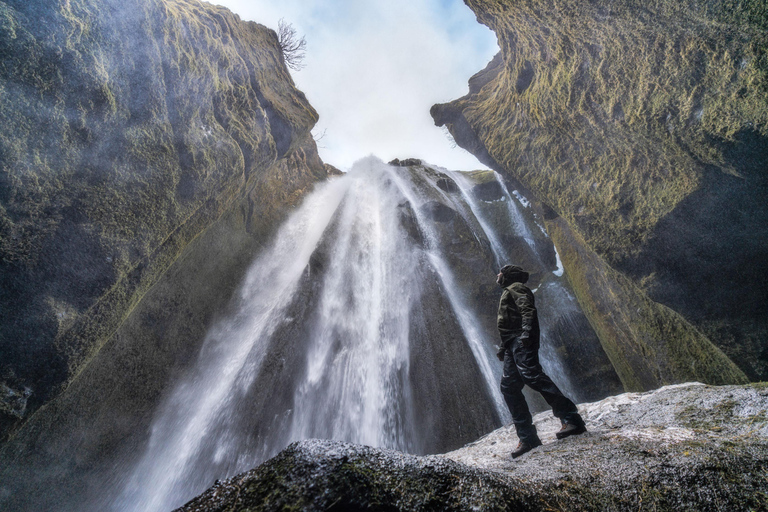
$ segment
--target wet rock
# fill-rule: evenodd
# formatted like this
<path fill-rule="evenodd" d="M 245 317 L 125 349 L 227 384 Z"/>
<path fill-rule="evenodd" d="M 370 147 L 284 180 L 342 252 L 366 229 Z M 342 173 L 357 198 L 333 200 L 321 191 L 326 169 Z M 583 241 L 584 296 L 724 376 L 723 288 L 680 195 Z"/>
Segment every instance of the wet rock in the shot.
<path fill-rule="evenodd" d="M 507 456 L 518 441 L 512 427 L 503 427 L 473 443 L 442 456 L 417 457 L 398 452 L 326 440 L 310 440 L 292 444 L 277 456 L 251 471 L 220 482 L 178 510 L 188 512 L 281 510 L 291 508 L 309 511 L 334 510 L 407 511 L 420 510 L 492 510 L 497 511 L 594 510 L 634 511 L 639 510 L 764 510 L 768 504 L 765 468 L 768 463 L 768 390 L 764 384 L 718 387 L 693 383 L 662 388 L 651 393 L 628 393 L 579 406 L 590 430 L 585 434 L 559 441 L 554 438 L 559 424 L 548 411 L 533 418 L 545 445 L 514 461 Z"/>
<path fill-rule="evenodd" d="M 399 214 L 399 218 L 401 225 L 412 241 L 418 245 L 424 247 L 424 235 L 421 230 L 410 203 L 404 202 L 398 206 Z"/>
<path fill-rule="evenodd" d="M 402 160 L 396 158 L 387 163 L 390 165 L 403 167 L 418 166 L 422 165 L 422 160 L 414 158 L 409 158 Z"/>
<path fill-rule="evenodd" d="M 441 190 L 452 193 L 460 191 L 457 185 L 450 177 L 444 176 L 437 179 L 436 184 Z"/>
<path fill-rule="evenodd" d="M 442 203 L 435 201 L 430 201 L 421 206 L 420 210 L 428 219 L 437 222 L 447 222 L 453 219 L 456 215 L 456 211 Z"/>
<path fill-rule="evenodd" d="M 477 199 L 485 201 L 493 201 L 501 199 L 503 196 L 503 192 L 500 184 L 496 181 L 488 181 L 488 182 L 477 185 L 473 187 L 472 192 Z"/>

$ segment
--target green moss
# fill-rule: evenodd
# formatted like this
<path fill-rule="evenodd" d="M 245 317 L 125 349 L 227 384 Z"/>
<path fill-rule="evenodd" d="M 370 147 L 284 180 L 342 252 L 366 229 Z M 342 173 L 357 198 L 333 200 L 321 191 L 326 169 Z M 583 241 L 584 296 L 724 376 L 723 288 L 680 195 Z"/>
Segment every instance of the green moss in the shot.
<path fill-rule="evenodd" d="M 701 407 L 693 405 L 686 407 L 676 414 L 676 420 L 680 422 L 685 426 L 694 429 L 707 431 L 714 430 L 720 430 L 723 423 L 732 423 L 737 419 L 733 417 L 733 409 L 739 404 L 732 400 L 724 400 L 719 402 L 705 412 L 701 410 Z"/>
<path fill-rule="evenodd" d="M 475 183 L 478 184 L 482 184 L 496 181 L 496 177 L 494 171 L 487 171 L 480 170 L 476 171 L 472 171 L 464 173 Z"/>
<path fill-rule="evenodd" d="M 253 211 L 270 211 L 249 225 L 263 235 L 285 211 L 287 196 L 294 203 L 312 181 L 324 174 L 314 144 L 307 144 L 308 133 L 318 116 L 296 88 L 282 60 L 274 32 L 257 24 L 242 22 L 226 9 L 194 0 L 132 1 L 107 6 L 103 0 L 74 0 L 50 5 L 0 1 L 0 209 L 0 305 L 6 320 L 0 326 L 1 372 L 13 370 L 19 383 L 33 388 L 29 410 L 34 410 L 72 382 L 185 248 L 223 214 L 247 198 L 275 173 L 291 168 L 295 179 L 267 187 L 280 193 L 262 196 Z"/>
<path fill-rule="evenodd" d="M 648 356 L 685 374 L 707 374 L 714 378 L 722 354 L 710 351 L 708 336 L 752 378 L 763 379 L 765 318 L 751 293 L 715 298 L 705 283 L 717 282 L 723 266 L 739 269 L 757 289 L 764 288 L 763 253 L 765 223 L 765 149 L 768 145 L 768 36 L 764 23 L 767 10 L 762 1 L 590 1 L 524 0 L 513 4 L 492 0 L 470 0 L 466 2 L 498 36 L 501 52 L 494 64 L 477 76 L 468 96 L 432 109 L 437 124 L 447 125 L 457 142 L 494 168 L 514 178 L 574 229 L 588 248 L 619 273 L 608 279 L 626 290 L 639 283 L 650 295 L 675 310 L 634 300 L 632 311 L 620 307 L 626 328 L 617 330 L 613 323 L 593 322 L 615 363 L 625 366 L 625 384 L 641 385 L 628 368 L 634 363 L 619 363 L 623 349 L 612 346 L 617 337 L 627 340 L 635 357 Z M 582 295 L 594 318 L 608 316 L 608 298 L 592 304 Z M 572 275 L 582 290 L 597 283 Z"/>
<path fill-rule="evenodd" d="M 547 222 L 548 230 L 559 251 L 569 281 L 582 307 L 626 389 L 632 391 L 653 389 L 662 385 L 690 381 L 698 381 L 711 384 L 731 384 L 748 382 L 746 376 L 696 328 L 672 310 L 653 301 L 627 278 L 611 268 L 597 255 L 591 251 L 582 239 L 560 218 Z"/>
<path fill-rule="evenodd" d="M 465 105 L 457 104 L 493 159 L 570 221 L 583 228 L 588 242 L 612 262 L 633 254 L 659 220 L 700 185 L 701 164 L 719 166 L 732 173 L 716 140 L 731 141 L 747 124 L 764 135 L 768 134 L 768 70 L 762 62 L 767 36 L 755 28 L 717 25 L 707 18 L 710 10 L 728 14 L 733 23 L 759 8 L 757 2 L 733 2 L 738 9 L 708 7 L 692 11 L 677 2 L 587 2 L 520 1 L 508 9 L 501 2 L 479 1 L 468 2 L 498 34 L 506 68 Z M 535 77 L 524 90 L 520 90 L 520 80 L 531 68 Z"/>

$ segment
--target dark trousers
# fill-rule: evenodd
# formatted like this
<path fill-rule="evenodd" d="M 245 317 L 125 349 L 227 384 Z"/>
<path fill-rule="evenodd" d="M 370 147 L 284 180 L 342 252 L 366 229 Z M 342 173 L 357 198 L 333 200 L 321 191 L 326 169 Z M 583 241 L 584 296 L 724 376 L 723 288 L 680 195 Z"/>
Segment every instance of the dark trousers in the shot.
<path fill-rule="evenodd" d="M 522 392 L 524 385 L 528 386 L 541 394 L 546 401 L 552 408 L 554 416 L 558 418 L 563 422 L 578 425 L 584 425 L 583 420 L 578 413 L 576 405 L 564 395 L 549 377 L 544 373 L 539 361 L 539 340 L 531 340 L 530 347 L 525 347 L 516 337 L 505 353 L 503 375 L 500 384 L 500 388 L 511 414 L 520 441 L 530 444 L 539 444 L 539 440 L 528 405 Z"/>

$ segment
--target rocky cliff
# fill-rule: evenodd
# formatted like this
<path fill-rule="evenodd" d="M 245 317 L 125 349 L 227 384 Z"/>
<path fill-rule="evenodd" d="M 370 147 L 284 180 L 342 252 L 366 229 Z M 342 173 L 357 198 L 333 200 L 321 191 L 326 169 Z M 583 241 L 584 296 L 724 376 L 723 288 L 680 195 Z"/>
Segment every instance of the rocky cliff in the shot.
<path fill-rule="evenodd" d="M 559 441 L 554 438 L 559 424 L 549 411 L 533 418 L 545 445 L 514 461 L 507 456 L 518 441 L 512 428 L 504 427 L 461 449 L 441 456 L 415 457 L 396 452 L 336 442 L 311 440 L 293 444 L 278 456 L 255 469 L 219 483 L 178 510 L 189 512 L 284 510 L 455 511 L 483 510 L 508 511 L 591 510 L 637 511 L 642 510 L 767 510 L 768 488 L 765 469 L 768 458 L 768 392 L 764 385 L 712 387 L 696 383 L 666 387 L 650 393 L 630 393 L 579 406 L 589 433 Z"/>
<path fill-rule="evenodd" d="M 636 1 L 466 0 L 480 21 L 496 32 L 501 52 L 471 80 L 467 97 L 431 108 L 436 124 L 447 126 L 458 143 L 536 197 L 580 302 L 627 389 L 640 390 L 688 380 L 722 383 L 768 378 L 767 321 L 768 190 L 765 169 L 768 154 L 768 11 L 762 1 Z"/>
<path fill-rule="evenodd" d="M 39 2 L 9 0 L 0 2 L 0 360 L 0 435 L 6 437 L 43 405 L 75 383 L 82 391 L 70 400 L 51 405 L 51 413 L 30 431 L 45 431 L 45 422 L 62 421 L 56 412 L 81 410 L 76 422 L 92 421 L 83 404 L 100 402 L 118 416 L 145 415 L 165 382 L 195 354 L 214 312 L 225 304 L 256 250 L 289 206 L 326 173 L 309 132 L 318 117 L 288 74 L 275 32 L 255 23 L 242 21 L 228 10 L 194 0 L 58 0 Z"/>

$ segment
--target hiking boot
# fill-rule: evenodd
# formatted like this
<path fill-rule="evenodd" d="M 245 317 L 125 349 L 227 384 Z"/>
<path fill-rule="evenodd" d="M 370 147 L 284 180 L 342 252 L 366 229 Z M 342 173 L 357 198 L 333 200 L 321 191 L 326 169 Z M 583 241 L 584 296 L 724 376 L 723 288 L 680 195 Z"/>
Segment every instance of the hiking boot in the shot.
<path fill-rule="evenodd" d="M 585 425 L 577 425 L 569 423 L 563 423 L 561 428 L 556 434 L 557 439 L 563 439 L 570 436 L 585 433 L 586 429 Z"/>
<path fill-rule="evenodd" d="M 536 443 L 530 444 L 520 441 L 515 450 L 511 452 L 512 459 L 517 458 L 526 453 L 537 447 L 543 445 L 539 439 Z"/>

